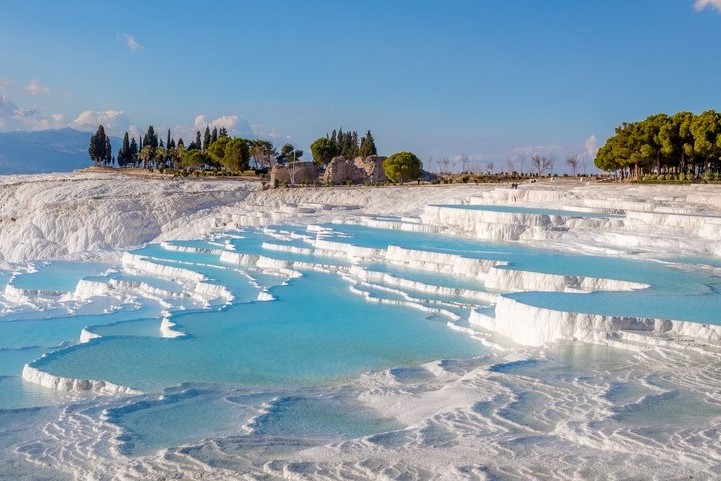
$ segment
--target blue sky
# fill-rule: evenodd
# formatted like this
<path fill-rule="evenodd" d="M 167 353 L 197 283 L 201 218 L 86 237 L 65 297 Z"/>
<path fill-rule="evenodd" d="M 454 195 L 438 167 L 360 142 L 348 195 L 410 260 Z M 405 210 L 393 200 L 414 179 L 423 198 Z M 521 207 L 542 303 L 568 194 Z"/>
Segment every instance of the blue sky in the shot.
<path fill-rule="evenodd" d="M 381 154 L 409 149 L 427 160 L 466 155 L 477 169 L 493 161 L 497 170 L 520 153 L 545 152 L 562 159 L 570 152 L 588 155 L 623 121 L 638 120 L 657 112 L 721 110 L 721 0 L 547 0 L 498 0 L 452 1 L 396 0 L 353 2 L 323 1 L 217 1 L 212 3 L 156 1 L 99 2 L 93 1 L 43 2 L 4 0 L 0 29 L 0 131 L 74 127 L 92 131 L 101 121 L 114 133 L 145 131 L 149 123 L 187 139 L 198 126 L 225 125 L 235 134 L 265 137 L 280 145 L 288 140 L 305 149 L 312 141 L 335 128 L 372 130 Z"/>

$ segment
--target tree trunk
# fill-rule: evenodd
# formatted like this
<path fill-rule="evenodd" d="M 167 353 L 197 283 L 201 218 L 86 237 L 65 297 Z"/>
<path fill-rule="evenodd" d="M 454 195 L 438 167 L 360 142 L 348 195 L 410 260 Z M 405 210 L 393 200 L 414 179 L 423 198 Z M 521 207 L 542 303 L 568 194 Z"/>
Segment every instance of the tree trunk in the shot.
<path fill-rule="evenodd" d="M 681 157 L 680 164 L 680 168 L 679 166 L 681 172 L 684 173 L 686 172 L 686 163 L 685 156 L 682 152 Z"/>

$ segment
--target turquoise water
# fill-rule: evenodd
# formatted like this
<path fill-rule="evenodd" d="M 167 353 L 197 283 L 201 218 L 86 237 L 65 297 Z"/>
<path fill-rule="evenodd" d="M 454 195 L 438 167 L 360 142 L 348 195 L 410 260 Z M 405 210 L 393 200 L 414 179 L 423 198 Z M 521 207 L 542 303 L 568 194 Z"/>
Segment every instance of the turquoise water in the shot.
<path fill-rule="evenodd" d="M 621 217 L 616 215 L 610 214 L 559 209 L 532 208 L 520 206 L 494 205 L 484 205 L 451 204 L 447 205 L 438 205 L 438 207 L 469 210 L 476 210 L 497 212 L 527 214 L 554 216 L 577 217 L 596 218 Z"/>
<path fill-rule="evenodd" d="M 362 299 L 348 294 L 346 285 L 336 282 L 327 274 L 307 273 L 304 277 L 290 281 L 289 285 L 271 291 L 278 301 L 235 304 L 220 311 L 201 311 L 179 313 L 173 318 L 179 329 L 188 334 L 187 338 L 163 339 L 144 337 L 108 337 L 58 352 L 37 362 L 36 366 L 59 376 L 107 380 L 146 391 L 154 391 L 185 382 L 205 382 L 253 385 L 295 385 L 324 382 L 355 375 L 368 370 L 423 362 L 445 357 L 467 357 L 482 353 L 483 349 L 477 342 L 446 328 L 444 323 L 427 320 L 425 315 L 399 307 L 364 303 Z M 298 306 L 309 302 L 315 305 L 298 316 Z"/>
<path fill-rule="evenodd" d="M 486 242 L 457 237 L 443 237 L 435 235 L 371 228 L 357 225 L 329 224 L 335 232 L 328 237 L 332 239 L 363 247 L 386 248 L 390 245 L 413 249 L 454 254 L 468 258 L 501 261 L 509 263 L 504 268 L 551 274 L 597 277 L 646 283 L 653 286 L 658 292 L 696 293 L 713 280 L 710 276 L 672 268 L 657 262 L 610 257 L 568 254 L 555 251 L 524 247 L 518 244 Z"/>
<path fill-rule="evenodd" d="M 37 272 L 18 274 L 13 281 L 13 284 L 16 288 L 58 291 L 73 291 L 79 280 L 87 276 L 97 275 L 106 271 L 110 267 L 104 264 L 73 262 L 55 262 L 51 263 L 40 264 L 36 266 Z"/>
<path fill-rule="evenodd" d="M 700 322 L 721 325 L 721 280 L 707 286 L 701 285 L 699 291 L 679 293 L 662 288 L 650 290 L 642 294 L 625 292 L 596 292 L 588 294 L 554 293 L 545 293 L 533 292 L 510 294 L 508 296 L 523 303 L 557 310 L 619 316 L 645 317 Z"/>
<path fill-rule="evenodd" d="M 170 308 L 173 321 L 185 337 L 170 339 L 160 337 L 160 307 L 152 301 L 142 301 L 139 309 L 128 307 L 96 315 L 33 316 L 23 311 L 0 326 L 0 373 L 17 376 L 23 364 L 48 354 L 33 365 L 56 376 L 106 380 L 152 393 L 187 382 L 261 386 L 326 384 L 370 370 L 417 364 L 440 358 L 464 358 L 485 352 L 476 341 L 445 327 L 445 318 L 400 306 L 368 303 L 348 291 L 349 286 L 335 275 L 304 271 L 303 276 L 285 283 L 283 278 L 221 262 L 219 245 L 231 244 L 239 252 L 255 253 L 274 258 L 319 262 L 327 260 L 316 256 L 263 250 L 263 242 L 310 248 L 312 243 L 287 237 L 292 234 L 314 237 L 304 226 L 285 226 L 264 230 L 249 229 L 215 237 L 211 240 L 179 241 L 174 245 L 197 248 L 201 252 L 177 252 L 153 244 L 134 251 L 154 262 L 192 270 L 231 291 L 236 298 L 229 306 L 187 310 L 187 302 Z M 326 224 L 320 237 L 364 247 L 383 248 L 392 245 L 508 262 L 507 268 L 568 275 L 586 275 L 636 281 L 649 284 L 650 288 L 634 292 L 598 292 L 587 294 L 525 292 L 506 294 L 520 301 L 548 308 L 617 315 L 631 315 L 719 323 L 721 283 L 712 275 L 655 262 L 563 254 L 513 245 L 352 225 Z M 130 275 L 121 271 L 98 277 L 109 266 L 77 263 L 52 263 L 40 266 L 37 273 L 18 276 L 16 284 L 34 288 L 73 290 L 73 283 L 84 277 L 98 281 L 112 278 L 145 282 L 180 294 L 182 285 L 148 275 Z M 375 263 L 365 267 L 406 279 L 444 287 L 483 290 L 483 281 Z M 438 306 L 464 317 L 468 312 L 463 299 L 409 291 L 410 296 L 441 302 Z M 361 289 L 386 301 L 405 301 L 404 295 L 367 285 Z M 85 327 L 101 337 L 83 345 L 76 345 L 80 330 Z M 256 302 L 259 291 L 256 280 L 277 299 L 271 302 Z M 57 273 L 68 269 L 69 275 L 58 281 Z M 342 261 L 333 265 L 343 270 L 348 264 Z"/>
<path fill-rule="evenodd" d="M 142 292 L 120 291 L 107 298 L 57 300 L 40 307 L 8 305 L 0 315 L 0 419 L 17 409 L 26 410 L 29 423 L 39 408 L 59 410 L 57 426 L 38 427 L 17 452 L 31 452 L 30 458 L 48 456 L 59 466 L 76 456 L 33 444 L 47 432 L 60 439 L 100 435 L 110 426 L 118 429 L 119 452 L 132 458 L 176 446 L 198 443 L 199 457 L 231 465 L 238 461 L 233 457 L 214 456 L 211 451 L 226 443 L 245 443 L 266 454 L 369 436 L 368 442 L 390 448 L 414 441 L 432 447 L 453 444 L 455 425 L 470 421 L 460 418 L 424 428 L 409 441 L 403 425 L 359 401 L 360 393 L 407 392 L 411 410 L 427 389 L 441 389 L 434 370 L 461 376 L 497 354 L 466 333 L 450 329 L 444 315 L 390 303 L 418 299 L 416 307 L 446 309 L 462 317 L 453 323 L 466 328 L 470 308 L 483 308 L 492 314 L 493 308 L 453 295 L 433 295 L 389 285 L 362 285 L 358 288 L 388 303 L 371 303 L 351 291 L 351 261 L 263 249 L 263 242 L 312 249 L 312 242 L 290 237 L 290 233 L 315 239 L 316 233 L 303 226 L 278 226 L 268 230 L 248 229 L 198 240 L 172 242 L 200 252 L 179 252 L 151 244 L 133 252 L 153 262 L 195 271 L 234 294 L 233 301 L 195 302 L 192 282 L 174 282 L 146 273 L 128 273 L 120 267 L 78 263 L 51 263 L 38 266 L 38 272 L 16 276 L 17 287 L 73 292 L 78 280 L 142 282 L 175 293 L 169 300 L 144 299 Z M 524 292 L 503 294 L 526 303 L 560 310 L 667 318 L 721 324 L 721 283 L 712 260 L 674 259 L 678 264 L 569 254 L 500 243 L 340 224 L 325 224 L 319 238 L 379 249 L 395 246 L 505 262 L 501 269 L 611 278 L 649 284 L 649 288 L 631 292 L 596 292 L 588 294 Z M 660 437 L 670 428 L 653 417 L 672 417 L 695 426 L 719 412 L 690 389 L 666 388 L 664 378 L 627 381 L 609 374 L 635 362 L 633 353 L 571 344 L 552 347 L 546 357 L 489 366 L 487 382 L 500 378 L 505 389 L 472 406 L 475 414 L 527 426 L 537 433 L 551 433 L 555 420 L 593 401 L 565 393 L 598 381 L 603 403 L 592 409 L 611 412 L 610 423 L 645 427 Z M 26 362 L 51 375 L 81 379 L 103 380 L 140 390 L 144 393 L 128 397 L 68 396 L 24 381 L 19 377 Z M 302 271 L 301 277 L 220 262 L 220 255 L 226 243 L 238 251 L 277 259 L 328 264 L 337 272 Z M 388 265 L 377 259 L 364 261 L 363 268 L 434 286 L 484 291 L 484 281 L 419 269 Z M 167 314 L 183 337 L 161 338 L 160 322 Z M 545 408 L 555 389 L 569 400 L 552 409 Z M 78 339 L 83 327 L 102 337 L 80 345 Z M 270 301 L 256 301 L 263 287 L 275 298 Z M 0 426 L 0 446 L 13 437 Z M 534 389 L 520 389 L 513 382 L 532 382 Z M 451 393 L 468 389 L 462 377 Z M 690 407 L 700 414 L 686 413 L 679 405 Z M 79 449 L 96 445 L 85 440 Z M 10 274 L 0 272 L 0 284 Z M 434 368 L 420 367 L 435 360 Z"/>
<path fill-rule="evenodd" d="M 484 283 L 475 279 L 449 274 L 433 273 L 423 270 L 385 264 L 368 264 L 367 269 L 371 271 L 383 272 L 395 277 L 434 286 L 453 288 L 468 289 L 480 291 L 485 291 Z"/>
<path fill-rule="evenodd" d="M 93 325 L 99 325 L 158 316 L 160 311 L 156 302 L 147 302 L 140 307 L 128 306 L 123 309 L 108 313 L 88 315 L 68 315 L 47 319 L 31 319 L 0 322 L 0 348 L 20 348 L 28 346 L 56 346 L 64 342 L 77 340 L 82 328 Z"/>

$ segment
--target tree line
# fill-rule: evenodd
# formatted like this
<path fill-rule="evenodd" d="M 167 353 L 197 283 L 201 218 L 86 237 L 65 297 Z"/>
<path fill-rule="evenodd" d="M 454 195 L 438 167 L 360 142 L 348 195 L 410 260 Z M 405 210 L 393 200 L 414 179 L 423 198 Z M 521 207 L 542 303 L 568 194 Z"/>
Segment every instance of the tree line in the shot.
<path fill-rule="evenodd" d="M 110 138 L 105 132 L 104 128 L 101 124 L 90 140 L 89 156 L 96 165 L 116 165 L 120 167 L 140 168 L 202 170 L 209 169 L 239 172 L 249 169 L 251 162 L 257 173 L 267 172 L 273 165 L 299 161 L 305 152 L 288 143 L 284 144 L 279 150 L 268 140 L 243 138 L 230 136 L 224 127 L 219 128 L 207 126 L 203 135 L 199 129 L 193 139 L 188 145 L 181 137 L 176 141 L 168 128 L 165 141 L 160 138 L 152 125 L 137 140 L 126 131 L 116 155 L 113 154 Z M 315 141 L 311 146 L 313 160 L 323 168 L 335 157 L 340 156 L 348 159 L 377 155 L 375 140 L 369 129 L 364 136 L 353 130 L 345 131 L 341 128 Z"/>
<path fill-rule="evenodd" d="M 372 155 L 377 155 L 377 150 L 374 139 L 369 129 L 364 136 L 359 137 L 357 130 L 345 132 L 341 129 L 331 131 L 332 133 L 318 139 L 313 142 L 310 147 L 313 158 L 316 163 L 324 166 L 328 164 L 334 157 L 341 156 L 347 159 L 352 159 L 359 156 L 366 157 Z"/>
<path fill-rule="evenodd" d="M 600 169 L 618 174 L 622 179 L 629 177 L 640 178 L 686 180 L 700 178 L 707 180 L 719 179 L 721 167 L 721 114 L 713 110 L 709 110 L 697 115 L 690 112 L 680 112 L 670 115 L 662 113 L 649 116 L 645 120 L 629 123 L 625 122 L 616 128 L 614 133 L 599 150 L 595 159 L 595 165 Z"/>
<path fill-rule="evenodd" d="M 249 169 L 251 157 L 256 171 L 266 171 L 275 163 L 282 163 L 302 157 L 303 151 L 295 148 L 292 144 L 285 143 L 279 153 L 271 141 L 258 139 L 248 139 L 230 136 L 224 127 L 219 128 L 207 126 L 203 135 L 198 130 L 194 139 L 186 146 L 185 142 L 181 137 L 176 141 L 168 128 L 165 142 L 160 138 L 152 125 L 148 127 L 146 133 L 137 140 L 126 131 L 120 148 L 114 157 L 109 136 L 105 132 L 104 128 L 101 124 L 91 138 L 88 151 L 91 159 L 96 165 L 116 165 L 120 167 L 201 170 L 209 169 L 241 172 Z"/>

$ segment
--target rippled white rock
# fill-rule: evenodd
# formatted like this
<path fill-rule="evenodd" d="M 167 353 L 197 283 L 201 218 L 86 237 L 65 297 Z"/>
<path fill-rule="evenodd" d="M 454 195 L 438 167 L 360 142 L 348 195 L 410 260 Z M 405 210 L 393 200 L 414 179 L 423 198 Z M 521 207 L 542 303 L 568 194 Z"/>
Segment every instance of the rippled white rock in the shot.
<path fill-rule="evenodd" d="M 495 315 L 491 316 L 474 310 L 469 317 L 470 323 L 505 336 L 521 344 L 536 346 L 563 339 L 605 343 L 610 338 L 619 337 L 619 331 L 639 331 L 660 334 L 673 334 L 700 338 L 716 341 L 721 340 L 721 326 L 692 322 L 652 318 L 615 316 L 562 311 L 528 305 L 506 297 L 501 297 L 495 305 Z"/>
<path fill-rule="evenodd" d="M 205 276 L 197 272 L 179 267 L 156 263 L 143 257 L 129 252 L 124 252 L 122 259 L 123 267 L 133 270 L 149 273 L 172 280 L 181 280 L 199 282 L 205 280 Z"/>
<path fill-rule="evenodd" d="M 140 392 L 129 387 L 117 385 L 106 381 L 68 378 L 52 375 L 28 364 L 25 364 L 22 373 L 23 380 L 54 390 L 66 392 L 91 392 L 101 394 L 140 394 Z"/>
<path fill-rule="evenodd" d="M 70 253 L 127 247 L 152 241 L 162 234 L 183 226 L 186 231 L 193 230 L 189 218 L 211 208 L 234 204 L 246 198 L 250 192 L 261 187 L 255 183 L 229 182 L 193 182 L 173 180 L 156 180 L 114 175 L 113 174 L 54 174 L 31 176 L 4 176 L 0 181 L 0 224 L 3 234 L 0 238 L 0 260 L 13 261 L 56 258 Z"/>

